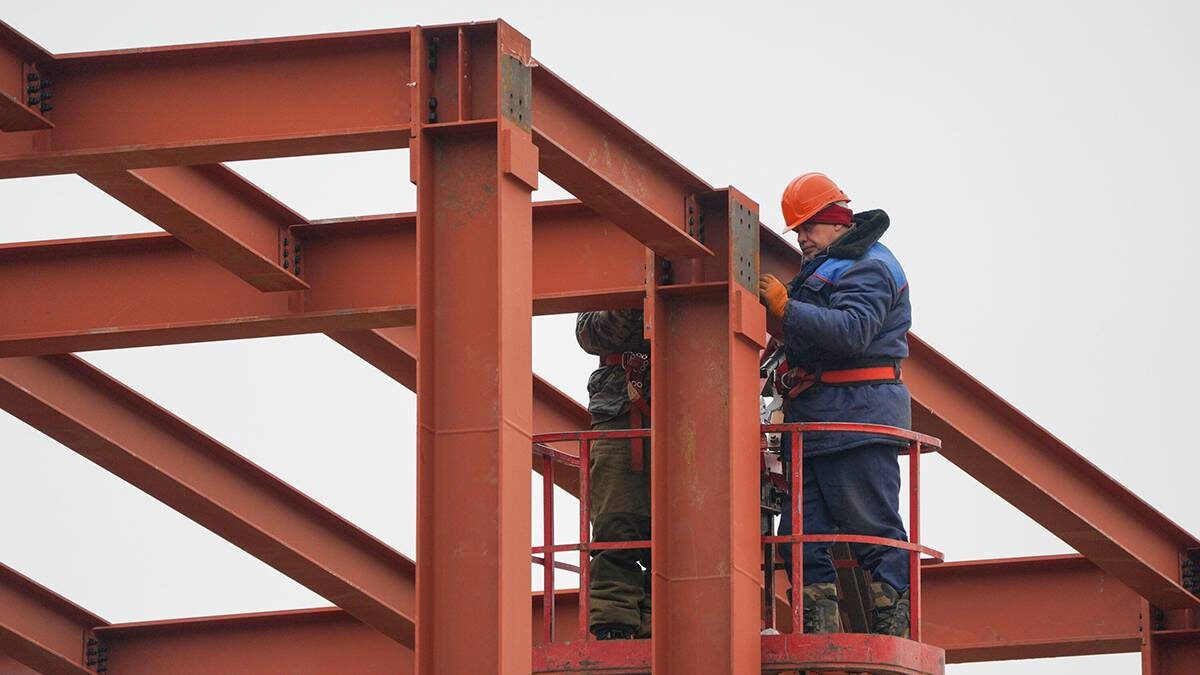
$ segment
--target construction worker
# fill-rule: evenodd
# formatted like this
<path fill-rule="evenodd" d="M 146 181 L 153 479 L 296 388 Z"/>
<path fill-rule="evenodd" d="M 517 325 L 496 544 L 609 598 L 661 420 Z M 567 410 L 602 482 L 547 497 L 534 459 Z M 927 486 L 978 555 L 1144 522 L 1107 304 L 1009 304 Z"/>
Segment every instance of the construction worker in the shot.
<path fill-rule="evenodd" d="M 789 369 L 782 379 L 786 397 L 784 422 L 859 422 L 911 428 L 910 394 L 900 378 L 900 361 L 908 355 L 907 334 L 911 321 L 909 291 L 903 270 L 891 252 L 878 241 L 890 224 L 882 209 L 852 214 L 846 194 L 823 173 L 807 173 L 792 180 L 783 193 L 782 206 L 786 231 L 795 231 L 804 257 L 801 272 L 786 285 L 770 274 L 760 276 L 759 291 L 774 335 L 782 337 Z M 844 533 L 908 540 L 898 509 L 900 478 L 897 450 L 907 443 L 870 433 L 805 433 L 803 440 L 803 533 L 808 534 Z M 875 606 L 871 632 L 908 636 L 908 551 L 889 547 L 856 544 L 851 547 L 861 566 L 873 575 L 872 593 Z M 803 545 L 804 632 L 837 632 L 842 629 L 829 543 Z M 790 511 L 784 510 L 780 533 L 791 534 Z M 791 568 L 791 547 L 783 547 L 785 563 Z"/>
<path fill-rule="evenodd" d="M 599 368 L 588 378 L 589 408 L 593 430 L 610 430 L 649 427 L 649 344 L 643 337 L 643 311 L 630 309 L 584 312 L 577 316 L 576 338 L 583 350 L 600 358 Z M 600 439 L 590 444 L 590 514 L 594 541 L 603 542 L 650 540 L 650 485 L 648 440 Z M 598 552 L 589 562 L 589 628 L 598 640 L 648 638 L 650 633 L 650 553 L 648 549 L 615 549 Z"/>

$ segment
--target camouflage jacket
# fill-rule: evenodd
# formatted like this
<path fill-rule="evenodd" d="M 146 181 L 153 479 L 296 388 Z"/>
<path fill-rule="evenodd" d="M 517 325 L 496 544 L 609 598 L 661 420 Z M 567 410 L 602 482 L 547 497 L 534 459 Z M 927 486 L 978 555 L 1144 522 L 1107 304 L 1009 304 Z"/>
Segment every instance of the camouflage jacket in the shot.
<path fill-rule="evenodd" d="M 649 344 L 643 337 L 643 314 L 642 310 L 625 309 L 584 312 L 577 315 L 576 336 L 579 345 L 588 353 L 601 357 L 613 353 L 634 352 L 649 354 Z M 590 375 L 588 386 L 589 398 L 589 409 L 594 424 L 610 420 L 628 411 L 631 405 L 625 369 L 618 365 L 602 365 Z"/>

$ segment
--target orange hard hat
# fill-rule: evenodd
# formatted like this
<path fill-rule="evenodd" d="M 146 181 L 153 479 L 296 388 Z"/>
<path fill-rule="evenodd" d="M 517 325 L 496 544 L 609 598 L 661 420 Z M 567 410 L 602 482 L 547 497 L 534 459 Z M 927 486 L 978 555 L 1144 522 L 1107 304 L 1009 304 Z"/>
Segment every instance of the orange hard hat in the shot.
<path fill-rule="evenodd" d="M 832 203 L 842 201 L 850 201 L 849 197 L 826 175 L 816 172 L 809 172 L 801 175 L 793 179 L 784 190 L 781 202 L 786 232 L 792 230 L 813 216 L 819 211 Z"/>

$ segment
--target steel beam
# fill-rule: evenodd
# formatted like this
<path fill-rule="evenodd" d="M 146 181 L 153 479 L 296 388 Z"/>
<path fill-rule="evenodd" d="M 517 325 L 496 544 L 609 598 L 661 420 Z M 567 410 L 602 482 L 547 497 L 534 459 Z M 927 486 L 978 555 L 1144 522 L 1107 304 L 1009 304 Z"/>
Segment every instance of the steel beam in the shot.
<path fill-rule="evenodd" d="M 502 22 L 485 30 L 423 31 L 413 34 L 413 74 L 418 100 L 439 99 L 413 139 L 413 182 L 417 184 L 418 394 L 417 605 L 418 609 L 416 659 L 418 673 L 524 673 L 530 670 L 531 625 L 527 614 L 531 507 L 529 487 L 531 456 L 532 191 L 537 182 L 537 154 L 529 135 L 529 40 Z M 463 72 L 468 74 L 472 92 L 491 92 L 485 107 L 472 105 L 469 117 L 492 121 L 472 124 L 463 105 Z M 459 105 L 445 104 L 443 91 L 456 91 Z M 460 119 L 440 123 L 443 107 Z"/>
<path fill-rule="evenodd" d="M 496 102 L 486 86 L 474 87 L 474 78 L 486 79 L 488 72 L 472 73 L 470 46 L 460 60 L 455 49 L 438 52 L 443 72 L 460 71 L 469 76 L 464 83 L 437 77 L 426 93 L 440 101 L 440 107 L 427 111 L 428 96 L 412 97 L 407 82 L 412 28 L 75 54 L 51 55 L 3 25 L 23 50 L 37 53 L 43 70 L 55 78 L 54 109 L 47 118 L 17 100 L 0 107 L 0 120 L 12 128 L 55 129 L 0 138 L 0 177 L 62 173 L 106 172 L 166 165 L 192 165 L 226 160 L 402 147 L 409 142 L 411 121 L 424 122 L 429 111 L 439 123 L 477 119 Z M 662 255 L 711 255 L 697 237 L 704 226 L 685 210 L 688 197 L 712 188 L 544 67 L 538 67 L 532 87 L 540 97 L 534 134 L 547 175 Z M 0 81 L 0 91 L 10 93 L 20 93 L 25 83 Z M 426 30 L 442 39 L 462 30 L 460 26 Z"/>
<path fill-rule="evenodd" d="M 1141 602 L 1137 595 L 1081 556 L 1048 556 L 1042 557 L 924 564 L 925 626 L 930 643 L 945 649 L 948 663 L 1138 652 L 1141 641 Z M 302 673 L 349 672 L 407 672 L 410 647 L 386 638 L 337 608 L 325 608 L 104 626 L 95 631 L 109 652 L 114 672 L 137 674 L 169 671 L 181 675 L 238 670 L 237 663 L 274 664 L 269 670 Z M 571 589 L 556 592 L 558 639 L 571 640 L 577 636 L 577 590 Z M 1187 657 L 1188 644 L 1179 629 L 1154 631 L 1160 662 L 1165 642 Z M 543 595 L 534 592 L 530 615 L 536 629 L 541 624 Z M 1174 675 L 1188 670 L 1169 670 L 1147 675 Z M 533 644 L 540 642 L 542 631 L 533 630 Z"/>
<path fill-rule="evenodd" d="M 696 208 L 704 214 L 721 267 L 710 276 L 692 276 L 686 284 L 668 284 L 659 274 L 660 264 L 651 265 L 646 319 L 647 335 L 652 344 L 651 453 L 653 560 L 653 664 L 655 673 L 760 673 L 761 547 L 758 534 L 759 352 L 766 342 L 765 313 L 757 299 L 758 235 L 757 205 L 731 189 L 703 196 Z"/>
<path fill-rule="evenodd" d="M 1140 646 L 1140 597 L 1111 575 L 1079 555 L 972 561 L 923 565 L 922 574 L 923 638 L 946 649 L 947 662 L 952 663 L 1135 652 Z"/>
<path fill-rule="evenodd" d="M 217 264 L 163 233 L 0 245 L 0 315 L 7 317 L 0 329 L 0 356 L 30 355 L 311 332 L 346 332 L 413 323 L 414 310 L 415 215 L 400 214 L 316 222 L 291 228 L 303 256 L 302 278 L 311 286 L 304 292 L 263 294 Z M 538 234 L 533 253 L 534 310 L 540 314 L 612 306 L 634 306 L 642 301 L 644 278 L 643 249 L 636 241 L 576 202 L 555 202 L 535 208 Z"/>
<path fill-rule="evenodd" d="M 912 391 L 914 426 L 943 440 L 942 455 L 1144 597 L 1163 608 L 1200 607 L 1200 601 L 1181 586 L 1181 554 L 1200 545 L 1194 537 L 981 384 L 915 336 L 910 336 L 911 355 L 904 365 L 904 378 Z"/>
<path fill-rule="evenodd" d="M 333 238 L 315 237 L 305 243 L 305 278 L 313 287 L 304 292 L 264 294 L 167 235 L 153 234 L 22 244 L 0 244 L 0 312 L 6 317 L 0 332 L 0 356 L 40 354 L 316 332 L 367 329 L 410 324 L 416 319 L 411 284 L 395 283 L 395 259 L 413 255 L 400 239 L 373 232 L 359 232 Z"/>
<path fill-rule="evenodd" d="M 50 675 L 88 675 L 93 672 L 87 667 L 86 642 L 93 628 L 108 625 L 105 620 L 74 604 L 0 563 L 0 653 L 7 655 L 26 667 Z M 0 672 L 12 672 L 5 668 L 0 658 Z"/>
<path fill-rule="evenodd" d="M 578 197 L 591 208 L 627 231 L 636 239 L 662 256 L 694 256 L 711 255 L 712 251 L 702 243 L 705 225 L 687 209 L 687 200 L 695 194 L 711 191 L 712 187 L 676 162 L 652 144 L 545 67 L 540 64 L 533 72 L 533 87 L 537 102 L 534 112 L 534 140 L 538 147 L 542 173 Z"/>
<path fill-rule="evenodd" d="M 82 177 L 223 267 L 262 291 L 304 290 L 311 286 L 298 277 L 304 252 L 295 248 L 295 236 L 289 234 L 289 227 L 308 222 L 304 218 L 282 204 L 224 165 L 207 165 L 149 168 L 126 171 L 87 172 Z"/>
<path fill-rule="evenodd" d="M 337 608 L 313 609 L 125 624 L 97 629 L 96 635 L 109 652 L 110 672 L 126 675 L 203 675 L 213 673 L 287 673 L 295 675 L 321 675 L 332 673 L 407 675 L 414 672 L 412 647 L 392 640 Z"/>
<path fill-rule="evenodd" d="M 38 66 L 50 62 L 53 57 L 39 46 L 4 23 L 0 21 L 0 132 L 18 132 L 50 129 L 54 126 L 42 113 L 41 109 L 43 88 Z"/>
<path fill-rule="evenodd" d="M 413 562 L 209 437 L 75 356 L 61 356 L 0 359 L 0 407 L 142 490 L 344 609 L 394 640 L 411 641 L 413 633 Z"/>
<path fill-rule="evenodd" d="M 47 59 L 43 49 L 38 66 L 43 77 L 53 78 L 53 111 L 45 114 L 54 129 L 0 135 L 0 177 L 103 171 L 260 158 L 406 147 L 410 136 L 409 28 L 59 55 Z"/>

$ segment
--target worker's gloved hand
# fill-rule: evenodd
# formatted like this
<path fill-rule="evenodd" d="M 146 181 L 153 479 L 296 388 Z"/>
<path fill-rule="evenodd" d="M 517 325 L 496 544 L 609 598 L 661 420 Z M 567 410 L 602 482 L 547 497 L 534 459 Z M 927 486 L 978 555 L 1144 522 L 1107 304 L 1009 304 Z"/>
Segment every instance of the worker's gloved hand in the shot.
<path fill-rule="evenodd" d="M 772 274 L 766 274 L 759 277 L 759 290 L 760 300 L 772 315 L 782 320 L 786 311 L 788 296 L 787 287 Z"/>

